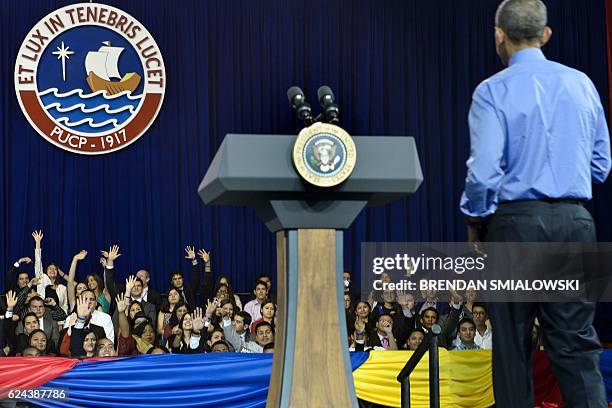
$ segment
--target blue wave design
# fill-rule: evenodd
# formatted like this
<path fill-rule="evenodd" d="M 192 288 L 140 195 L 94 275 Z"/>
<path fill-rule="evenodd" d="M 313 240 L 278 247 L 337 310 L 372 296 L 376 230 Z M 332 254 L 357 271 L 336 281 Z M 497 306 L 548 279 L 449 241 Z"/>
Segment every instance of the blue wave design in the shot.
<path fill-rule="evenodd" d="M 142 99 L 142 95 L 133 96 L 128 92 L 109 96 L 104 92 L 98 92 L 91 94 L 84 94 L 80 88 L 63 94 L 58 92 L 57 88 L 50 88 L 40 93 L 39 96 L 47 112 L 56 120 L 72 130 L 88 133 L 97 133 L 110 130 L 128 120 L 136 110 Z"/>

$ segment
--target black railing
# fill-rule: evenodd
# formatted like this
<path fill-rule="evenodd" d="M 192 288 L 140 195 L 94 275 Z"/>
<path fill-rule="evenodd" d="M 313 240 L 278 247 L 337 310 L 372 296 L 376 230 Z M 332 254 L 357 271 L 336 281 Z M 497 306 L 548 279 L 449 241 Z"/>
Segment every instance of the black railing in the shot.
<path fill-rule="evenodd" d="M 409 377 L 416 367 L 426 352 L 429 351 L 429 386 L 430 408 L 440 408 L 439 371 L 438 336 L 441 332 L 441 327 L 436 324 L 429 331 L 423 341 L 415 351 L 404 367 L 398 375 L 397 379 L 401 384 L 401 408 L 410 408 L 410 382 Z"/>

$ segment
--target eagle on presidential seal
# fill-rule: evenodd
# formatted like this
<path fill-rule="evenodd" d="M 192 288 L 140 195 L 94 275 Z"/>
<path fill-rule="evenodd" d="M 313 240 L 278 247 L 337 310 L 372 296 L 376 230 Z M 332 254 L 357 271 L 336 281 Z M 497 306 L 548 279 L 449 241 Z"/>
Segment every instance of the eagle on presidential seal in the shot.
<path fill-rule="evenodd" d="M 312 146 L 312 154 L 310 158 L 311 165 L 315 168 L 317 168 L 323 173 L 335 170 L 335 167 L 341 159 L 340 155 L 336 154 L 337 146 L 333 141 L 327 138 L 323 138 L 315 142 Z"/>

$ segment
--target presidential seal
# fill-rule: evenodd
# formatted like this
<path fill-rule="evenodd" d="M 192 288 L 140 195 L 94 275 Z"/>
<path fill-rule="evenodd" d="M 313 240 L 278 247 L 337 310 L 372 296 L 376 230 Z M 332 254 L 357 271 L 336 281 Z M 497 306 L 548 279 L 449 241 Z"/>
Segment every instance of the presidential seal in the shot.
<path fill-rule="evenodd" d="M 353 171 L 356 161 L 356 150 L 354 142 L 348 133 L 343 129 L 335 125 L 317 122 L 301 131 L 294 144 L 293 151 L 293 162 L 297 171 L 304 180 L 311 184 L 321 187 L 330 187 L 338 185 L 347 179 Z"/>
<path fill-rule="evenodd" d="M 50 13 L 36 24 L 27 35 L 18 53 L 15 66 L 15 90 L 23 112 L 30 123 L 42 137 L 62 149 L 83 154 L 103 154 L 121 149 L 136 141 L 150 126 L 161 108 L 166 84 L 164 64 L 160 50 L 152 36 L 140 22 L 128 14 L 114 7 L 93 3 L 80 3 L 61 8 Z"/>

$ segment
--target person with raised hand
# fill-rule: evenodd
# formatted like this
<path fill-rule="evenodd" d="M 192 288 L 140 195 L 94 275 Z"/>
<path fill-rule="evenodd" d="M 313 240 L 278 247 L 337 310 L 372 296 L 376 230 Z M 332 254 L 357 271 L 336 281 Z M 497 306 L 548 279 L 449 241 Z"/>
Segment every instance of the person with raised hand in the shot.
<path fill-rule="evenodd" d="M 87 284 L 81 284 L 85 286 L 78 294 L 77 291 L 77 286 L 79 285 L 74 278 L 75 278 L 78 262 L 84 260 L 87 255 L 87 251 L 82 250 L 73 256 L 68 275 L 60 271 L 60 275 L 66 280 L 67 284 L 67 291 L 69 310 L 71 312 L 75 311 L 76 305 L 76 297 L 79 296 L 82 291 L 87 288 Z"/>
<path fill-rule="evenodd" d="M 213 286 L 213 276 L 211 268 L 211 259 L 210 257 L 211 251 L 207 251 L 204 249 L 200 249 L 197 254 L 204 264 L 205 265 L 202 283 L 202 287 L 200 289 L 201 299 L 204 304 L 207 300 L 215 297 L 219 282 Z M 199 268 L 198 264 L 194 264 L 194 268 Z"/>
<path fill-rule="evenodd" d="M 69 339 L 70 349 L 70 356 L 74 358 L 85 358 L 94 356 L 95 344 L 91 348 L 91 338 L 95 337 L 97 342 L 97 337 L 94 332 L 86 328 L 87 323 L 91 318 L 93 311 L 94 313 L 95 304 L 88 301 L 87 296 L 82 294 L 82 295 L 76 298 L 75 312 L 76 316 L 74 326 L 72 326 Z M 87 336 L 91 337 L 86 347 Z"/>
<path fill-rule="evenodd" d="M 179 323 L 182 318 L 184 314 L 188 313 L 188 309 L 186 304 L 181 300 L 175 305 L 167 324 L 164 325 L 161 344 L 165 345 L 172 334 L 176 334 L 179 329 Z"/>
<path fill-rule="evenodd" d="M 54 263 L 49 263 L 43 274 L 42 261 L 42 255 L 41 242 L 44 235 L 41 230 L 37 231 L 36 230 L 31 234 L 35 242 L 35 261 L 34 265 L 35 269 L 35 275 L 39 280 L 37 287 L 38 294 L 47 302 L 48 299 L 53 299 L 54 297 L 52 293 L 56 293 L 58 306 L 68 314 L 68 299 L 66 286 L 60 283 L 60 268 Z M 48 289 L 51 293 L 47 293 Z"/>
<path fill-rule="evenodd" d="M 168 339 L 169 348 L 171 349 L 172 353 L 185 354 L 197 353 L 202 352 L 201 341 L 201 332 L 205 326 L 202 316 L 202 312 L 201 308 L 196 308 L 192 314 L 188 313 L 185 314 L 180 321 L 178 330 Z"/>
<path fill-rule="evenodd" d="M 102 338 L 105 337 L 114 342 L 115 332 L 111 318 L 108 314 L 98 310 L 98 306 L 95 294 L 91 289 L 84 289 L 79 297 L 86 300 L 90 308 L 94 308 L 86 325 L 86 326 L 94 330 L 97 330 L 98 338 Z M 73 323 L 75 314 L 79 314 L 76 312 L 67 319 L 63 328 L 68 329 Z"/>
<path fill-rule="evenodd" d="M 185 249 L 186 254 L 185 259 L 190 260 L 192 265 L 191 282 L 185 285 L 183 273 L 179 270 L 173 271 L 171 274 L 171 286 L 177 289 L 181 295 L 181 299 L 187 304 L 189 309 L 192 309 L 196 307 L 196 292 L 200 285 L 200 270 L 198 262 L 196 258 L 195 248 L 192 246 L 186 246 Z"/>
<path fill-rule="evenodd" d="M 117 311 L 119 322 L 118 349 L 117 354 L 121 356 L 132 355 L 145 354 L 156 345 L 156 340 L 155 329 L 152 323 L 146 315 L 142 312 L 136 313 L 130 322 L 126 313 L 128 306 L 126 299 L 125 294 L 118 294 L 115 300 L 117 307 Z"/>
<path fill-rule="evenodd" d="M 31 258 L 27 257 L 22 257 L 15 262 L 8 271 L 5 277 L 5 288 L 7 291 L 11 289 L 17 292 L 26 286 L 30 280 L 28 272 L 23 269 L 20 265 L 32 263 Z"/>
<path fill-rule="evenodd" d="M 139 269 L 136 274 L 137 277 L 142 280 L 143 284 L 142 297 L 141 301 L 143 300 L 154 305 L 156 314 L 160 310 L 162 303 L 162 298 L 159 292 L 154 289 L 150 287 L 150 274 L 148 270 L 144 269 Z"/>

